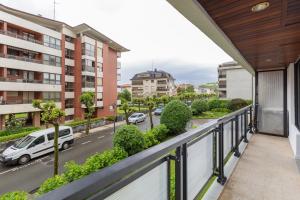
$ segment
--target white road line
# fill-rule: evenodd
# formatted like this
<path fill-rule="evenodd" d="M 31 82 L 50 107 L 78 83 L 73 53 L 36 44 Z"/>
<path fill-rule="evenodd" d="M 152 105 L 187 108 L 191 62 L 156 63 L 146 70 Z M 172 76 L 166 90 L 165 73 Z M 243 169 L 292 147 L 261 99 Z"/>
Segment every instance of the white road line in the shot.
<path fill-rule="evenodd" d="M 91 141 L 88 141 L 81 143 L 83 145 L 93 142 Z"/>
<path fill-rule="evenodd" d="M 0 172 L 0 175 L 3 175 L 9 172 L 14 172 L 24 168 L 32 165 L 42 161 L 43 158 L 41 158 L 36 160 L 35 160 L 32 162 L 22 166 L 13 168 L 2 172 Z M 47 158 L 46 156 L 45 158 Z"/>
<path fill-rule="evenodd" d="M 72 148 L 72 147 L 69 148 L 62 151 L 63 152 L 73 149 Z"/>
<path fill-rule="evenodd" d="M 98 137 L 98 139 L 101 139 L 105 137 L 106 136 L 102 136 Z"/>

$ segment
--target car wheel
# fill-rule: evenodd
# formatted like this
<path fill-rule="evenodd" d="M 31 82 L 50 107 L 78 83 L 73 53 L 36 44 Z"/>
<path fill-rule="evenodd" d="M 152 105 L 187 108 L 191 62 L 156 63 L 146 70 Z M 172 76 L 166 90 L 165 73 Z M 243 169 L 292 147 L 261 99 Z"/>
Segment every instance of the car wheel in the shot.
<path fill-rule="evenodd" d="M 62 150 L 65 150 L 69 148 L 70 146 L 68 142 L 64 142 L 62 145 Z"/>
<path fill-rule="evenodd" d="M 21 156 L 18 160 L 18 164 L 23 165 L 29 162 L 30 160 L 30 156 L 28 155 L 25 155 Z"/>

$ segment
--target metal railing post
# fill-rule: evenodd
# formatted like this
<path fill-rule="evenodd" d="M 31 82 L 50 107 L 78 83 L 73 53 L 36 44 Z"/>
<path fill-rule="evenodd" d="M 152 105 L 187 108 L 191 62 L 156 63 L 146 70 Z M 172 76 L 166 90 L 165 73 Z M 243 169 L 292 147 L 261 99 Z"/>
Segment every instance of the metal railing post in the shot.
<path fill-rule="evenodd" d="M 188 188 L 187 185 L 188 187 L 187 174 L 187 145 L 186 143 L 182 145 L 182 177 L 183 181 L 182 179 L 183 193 L 183 199 L 186 200 L 188 196 L 187 192 Z"/>
<path fill-rule="evenodd" d="M 180 146 L 176 148 L 175 166 L 175 199 L 178 200 L 183 200 L 182 191 L 182 158 L 182 150 L 181 146 Z"/>
<path fill-rule="evenodd" d="M 217 162 L 217 135 L 216 131 L 213 131 L 212 135 L 213 133 L 213 171 L 214 175 L 218 175 Z"/>
<path fill-rule="evenodd" d="M 234 156 L 239 157 L 240 157 L 239 146 L 239 118 L 238 114 L 235 118 L 235 145 Z"/>
<path fill-rule="evenodd" d="M 246 143 L 248 143 L 247 134 L 248 131 L 247 126 L 248 126 L 247 123 L 247 111 L 245 111 L 244 114 L 244 140 L 242 140 Z"/>
<path fill-rule="evenodd" d="M 249 129 L 249 133 L 253 134 L 253 106 L 251 106 L 250 109 L 250 116 Z"/>
<path fill-rule="evenodd" d="M 224 185 L 227 179 L 224 174 L 224 137 L 223 133 L 224 133 L 223 127 L 223 123 L 219 125 L 218 129 L 219 141 L 218 139 L 219 143 L 219 173 L 217 181 L 222 185 Z"/>

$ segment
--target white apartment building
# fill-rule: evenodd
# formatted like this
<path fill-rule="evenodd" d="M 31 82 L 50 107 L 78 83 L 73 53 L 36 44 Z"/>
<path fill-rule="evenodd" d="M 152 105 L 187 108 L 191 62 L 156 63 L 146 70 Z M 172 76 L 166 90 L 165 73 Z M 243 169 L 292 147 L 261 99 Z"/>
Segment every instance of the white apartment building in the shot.
<path fill-rule="evenodd" d="M 165 95 L 172 96 L 176 94 L 176 91 L 175 80 L 172 75 L 164 71 L 155 69 L 154 71 L 149 71 L 136 74 L 131 80 L 132 82 L 132 97 L 135 98 L 151 96 L 161 96 Z"/>
<path fill-rule="evenodd" d="M 247 70 L 243 68 L 235 62 L 227 62 L 220 65 L 219 64 L 218 71 L 218 90 L 219 96 L 220 98 L 229 99 L 239 98 L 246 99 L 253 99 L 254 93 L 253 94 L 254 88 L 254 78 Z"/>

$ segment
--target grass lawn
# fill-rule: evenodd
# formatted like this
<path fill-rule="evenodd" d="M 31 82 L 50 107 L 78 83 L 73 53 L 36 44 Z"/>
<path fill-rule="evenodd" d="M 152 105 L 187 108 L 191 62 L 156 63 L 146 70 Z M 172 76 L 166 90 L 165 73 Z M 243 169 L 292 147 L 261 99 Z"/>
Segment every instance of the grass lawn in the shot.
<path fill-rule="evenodd" d="M 203 113 L 202 114 L 197 116 L 193 116 L 194 119 L 214 119 L 222 117 L 230 113 L 228 112 L 219 112 L 207 111 Z"/>

